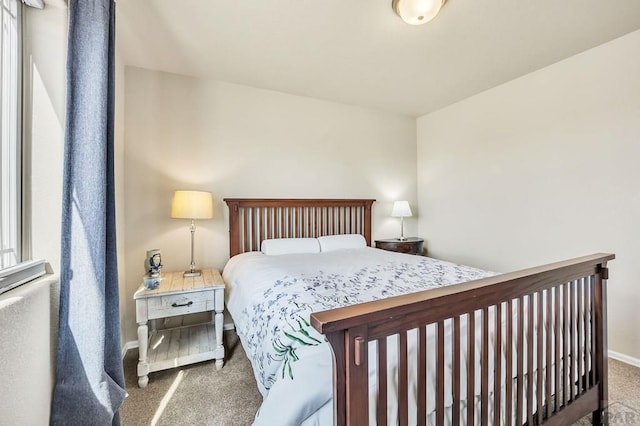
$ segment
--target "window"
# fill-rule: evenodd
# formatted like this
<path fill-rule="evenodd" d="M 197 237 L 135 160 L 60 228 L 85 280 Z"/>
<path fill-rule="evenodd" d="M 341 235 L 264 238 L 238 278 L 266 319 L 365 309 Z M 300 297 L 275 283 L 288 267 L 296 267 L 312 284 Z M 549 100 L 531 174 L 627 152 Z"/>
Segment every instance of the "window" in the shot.
<path fill-rule="evenodd" d="M 22 18 L 21 14 L 22 4 L 17 0 L 0 0 L 0 112 L 0 135 L 1 139 L 0 158 L 0 293 L 32 279 L 44 273 L 44 262 L 25 262 L 22 253 L 22 216 L 21 205 L 22 194 L 21 153 L 21 105 L 22 85 L 21 22 Z"/>
<path fill-rule="evenodd" d="M 0 16 L 2 24 L 2 31 L 0 35 L 0 80 L 1 106 L 0 129 L 2 140 L 2 147 L 0 153 L 0 189 L 1 193 L 0 204 L 1 208 L 0 217 L 0 270 L 15 265 L 21 261 L 20 242 L 20 142 L 19 138 L 20 76 L 20 4 L 15 0 L 2 0 Z"/>

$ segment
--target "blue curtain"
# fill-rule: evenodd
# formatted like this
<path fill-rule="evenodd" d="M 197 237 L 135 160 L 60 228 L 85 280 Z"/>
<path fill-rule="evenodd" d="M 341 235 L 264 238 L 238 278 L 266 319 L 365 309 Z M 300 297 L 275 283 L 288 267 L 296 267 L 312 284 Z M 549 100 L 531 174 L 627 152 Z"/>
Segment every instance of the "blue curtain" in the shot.
<path fill-rule="evenodd" d="M 114 186 L 114 62 L 115 4 L 113 0 L 69 0 L 69 24 L 67 68 L 67 106 L 66 110 L 60 283 L 61 287 L 56 375 L 50 423 L 54 425 L 119 424 L 118 410 L 125 397 L 121 352 L 116 251 Z"/>

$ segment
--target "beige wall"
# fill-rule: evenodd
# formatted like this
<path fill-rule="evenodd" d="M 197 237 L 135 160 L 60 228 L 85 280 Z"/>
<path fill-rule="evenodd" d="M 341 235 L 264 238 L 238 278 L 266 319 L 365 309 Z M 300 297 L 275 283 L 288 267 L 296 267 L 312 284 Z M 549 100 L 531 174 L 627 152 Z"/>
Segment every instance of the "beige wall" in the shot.
<path fill-rule="evenodd" d="M 375 198 L 379 201 L 374 205 L 374 237 L 391 237 L 397 235 L 399 224 L 389 216 L 393 199 L 403 198 L 416 205 L 415 120 L 404 116 L 231 84 L 127 67 L 125 90 L 125 234 L 126 282 L 129 304 L 123 319 L 127 325 L 127 341 L 136 340 L 134 305 L 131 298 L 141 279 L 145 250 L 155 248 L 161 249 L 165 270 L 181 270 L 189 265 L 189 240 L 188 221 L 169 218 L 172 195 L 175 189 L 194 189 L 212 191 L 215 201 L 215 220 L 197 222 L 196 241 L 196 263 L 200 266 L 222 268 L 229 257 L 227 211 L 223 197 L 348 197 Z M 407 223 L 407 234 L 413 234 L 416 228 L 414 220 Z"/>
<path fill-rule="evenodd" d="M 640 256 L 640 65 L 640 35 L 638 31 L 418 119 L 418 194 L 420 210 L 419 231 L 427 240 L 431 255 L 499 271 L 504 271 L 599 251 L 614 252 L 618 257 L 611 265 L 609 292 L 609 343 L 612 350 L 640 360 L 640 334 L 638 330 L 640 298 L 634 266 Z"/>
<path fill-rule="evenodd" d="M 126 312 L 129 295 L 127 294 L 126 287 L 125 262 L 126 264 L 125 251 L 125 168 L 124 153 L 125 131 L 125 65 L 116 51 L 115 82 L 115 86 L 114 139 L 115 163 L 114 161 L 115 185 L 116 221 L 117 255 L 119 282 L 119 310 L 122 313 Z M 126 341 L 125 330 L 126 324 L 123 320 L 121 315 L 121 344 L 124 348 Z"/>

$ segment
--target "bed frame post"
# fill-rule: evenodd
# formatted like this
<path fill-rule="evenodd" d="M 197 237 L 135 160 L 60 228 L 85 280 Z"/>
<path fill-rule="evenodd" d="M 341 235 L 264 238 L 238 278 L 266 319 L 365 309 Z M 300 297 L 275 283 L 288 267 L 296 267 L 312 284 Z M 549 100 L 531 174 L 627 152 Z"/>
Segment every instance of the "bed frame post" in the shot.
<path fill-rule="evenodd" d="M 229 222 L 230 244 L 230 257 L 240 252 L 240 238 L 239 231 L 240 233 L 239 218 L 239 202 L 235 200 L 231 199 L 225 199 L 229 209 Z"/>
<path fill-rule="evenodd" d="M 367 330 L 365 325 L 343 330 L 339 330 L 325 334 L 334 354 L 334 425 L 339 426 L 369 424 L 368 415 L 368 375 L 368 357 Z"/>
<path fill-rule="evenodd" d="M 606 281 L 608 278 L 608 269 L 605 262 L 598 266 L 598 271 L 595 275 L 595 285 L 594 300 L 595 320 L 596 328 L 595 332 L 596 344 L 596 378 L 598 385 L 598 408 L 592 413 L 592 423 L 595 425 L 609 425 L 607 408 L 608 406 L 608 362 L 607 323 L 607 318 Z"/>
<path fill-rule="evenodd" d="M 344 360 L 346 369 L 346 425 L 365 425 L 369 424 L 368 413 L 369 402 L 368 383 L 368 343 L 366 326 L 359 326 L 348 329 L 345 334 L 345 352 L 346 356 Z"/>
<path fill-rule="evenodd" d="M 346 398 L 345 393 L 346 389 L 345 352 L 345 333 L 342 331 L 332 333 L 328 333 L 326 337 L 330 344 L 333 354 L 333 362 L 334 366 L 333 371 L 334 396 L 333 400 L 334 410 L 334 425 L 339 426 L 346 426 Z"/>
<path fill-rule="evenodd" d="M 372 237 L 371 212 L 373 200 L 367 200 L 364 208 L 365 210 L 364 231 L 363 233 L 368 246 L 372 246 Z"/>

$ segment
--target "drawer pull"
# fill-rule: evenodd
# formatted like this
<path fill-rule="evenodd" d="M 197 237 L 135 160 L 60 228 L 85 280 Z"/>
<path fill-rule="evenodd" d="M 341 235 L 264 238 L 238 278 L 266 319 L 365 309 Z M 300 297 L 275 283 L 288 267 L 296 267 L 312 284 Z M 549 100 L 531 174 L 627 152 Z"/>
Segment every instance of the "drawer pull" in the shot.
<path fill-rule="evenodd" d="M 193 303 L 193 301 L 189 301 L 188 303 L 179 304 L 175 302 L 170 306 L 174 307 L 178 307 L 191 306 Z"/>

